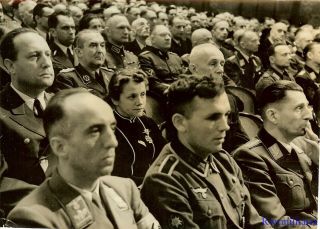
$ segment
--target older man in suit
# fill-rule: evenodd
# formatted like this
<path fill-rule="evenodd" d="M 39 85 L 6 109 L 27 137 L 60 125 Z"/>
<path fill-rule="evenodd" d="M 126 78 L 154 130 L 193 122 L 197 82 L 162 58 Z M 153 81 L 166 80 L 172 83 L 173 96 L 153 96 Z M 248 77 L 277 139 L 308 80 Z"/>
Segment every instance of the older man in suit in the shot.
<path fill-rule="evenodd" d="M 256 208 L 261 216 L 267 219 L 276 228 L 316 228 L 317 214 L 317 201 L 319 146 L 317 142 L 303 137 L 309 130 L 308 124 L 312 117 L 311 109 L 301 87 L 294 82 L 290 81 L 280 80 L 265 88 L 260 95 L 259 100 L 263 122 L 263 127 L 258 134 L 257 138 L 238 148 L 234 154 L 235 159 L 241 168 L 244 175 L 245 182 L 251 194 L 253 204 Z M 315 149 L 313 153 L 309 149 Z M 296 137 L 300 137 L 298 142 Z"/>
<path fill-rule="evenodd" d="M 137 188 L 132 180 L 123 178 L 110 176 L 113 167 L 115 156 L 115 148 L 118 144 L 114 132 L 116 125 L 116 121 L 110 106 L 101 99 L 85 90 L 77 88 L 62 90 L 53 97 L 44 113 L 44 128 L 49 139 L 52 150 L 58 158 L 57 168 L 52 177 L 19 203 L 15 209 L 9 214 L 9 218 L 20 226 L 52 228 L 117 228 L 121 229 L 136 228 L 143 229 L 158 228 L 159 224 L 141 200 Z"/>
<path fill-rule="evenodd" d="M 45 178 L 45 172 L 48 166 L 47 155 L 48 143 L 46 140 L 41 117 L 44 109 L 51 95 L 45 92 L 45 89 L 52 85 L 54 77 L 53 68 L 51 58 L 51 51 L 45 40 L 33 30 L 23 28 L 14 30 L 7 34 L 2 41 L 0 47 L 0 51 L 3 58 L 4 64 L 11 77 L 11 83 L 4 88 L 0 95 L 0 130 L 1 128 L 0 144 L 1 154 L 3 154 L 8 164 L 7 176 L 21 180 L 33 184 L 40 184 Z"/>

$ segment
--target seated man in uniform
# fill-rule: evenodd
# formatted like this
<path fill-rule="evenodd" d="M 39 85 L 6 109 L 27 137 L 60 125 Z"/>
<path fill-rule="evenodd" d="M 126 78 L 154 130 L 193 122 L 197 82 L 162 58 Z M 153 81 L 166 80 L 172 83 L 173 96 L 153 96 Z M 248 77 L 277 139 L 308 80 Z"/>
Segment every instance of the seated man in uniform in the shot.
<path fill-rule="evenodd" d="M 317 219 L 317 198 L 319 147 L 316 142 L 306 138 L 302 139 L 296 143 L 296 138 L 305 135 L 308 130 L 309 121 L 312 117 L 311 109 L 301 87 L 294 82 L 282 80 L 272 84 L 263 90 L 259 98 L 261 113 L 264 123 L 256 139 L 249 142 L 235 151 L 234 157 L 241 168 L 244 175 L 245 181 L 251 194 L 252 202 L 261 216 L 265 218 L 277 228 L 281 228 L 289 225 L 283 225 L 283 220 L 292 221 L 291 228 L 306 228 L 306 225 L 301 225 L 296 220 L 308 222 L 309 226 L 316 228 L 315 223 Z M 303 146 L 301 149 L 301 140 L 303 140 Z M 312 152 L 312 148 L 318 149 Z"/>
<path fill-rule="evenodd" d="M 217 229 L 250 228 L 264 228 L 261 218 L 251 203 L 250 195 L 244 183 L 240 169 L 230 155 L 221 148 L 228 129 L 228 116 L 230 112 L 230 106 L 221 78 L 204 77 L 200 78 L 190 75 L 173 83 L 168 89 L 168 136 L 171 142 L 165 146 L 154 163 L 150 167 L 146 175 L 141 192 L 143 199 L 152 213 L 157 217 L 162 227 L 167 228 L 213 228 Z"/>
<path fill-rule="evenodd" d="M 75 40 L 75 51 L 77 55 L 79 63 L 75 68 L 68 68 L 60 71 L 55 80 L 51 88 L 52 91 L 56 92 L 63 89 L 70 88 L 82 87 L 88 89 L 92 93 L 98 96 L 103 99 L 107 98 L 108 92 L 108 88 L 109 82 L 113 73 L 112 70 L 102 66 L 104 63 L 106 54 L 104 37 L 97 31 L 93 30 L 83 30 L 78 33 Z"/>
<path fill-rule="evenodd" d="M 158 222 L 149 211 L 140 198 L 138 189 L 132 180 L 123 178 L 110 176 L 113 166 L 115 155 L 115 148 L 118 144 L 114 133 L 116 122 L 112 110 L 109 105 L 96 96 L 83 89 L 67 89 L 59 92 L 53 97 L 44 113 L 44 128 L 49 139 L 52 150 L 58 158 L 58 164 L 53 176 L 20 202 L 10 213 L 8 218 L 21 226 L 27 227 L 64 228 L 117 228 L 121 229 L 136 228 L 146 229 L 153 228 L 158 228 Z"/>

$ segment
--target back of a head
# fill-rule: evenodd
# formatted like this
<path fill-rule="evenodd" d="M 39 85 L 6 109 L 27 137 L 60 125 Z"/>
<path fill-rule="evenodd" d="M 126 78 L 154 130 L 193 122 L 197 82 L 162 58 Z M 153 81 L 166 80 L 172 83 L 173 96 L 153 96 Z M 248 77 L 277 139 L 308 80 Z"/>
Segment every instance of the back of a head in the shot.
<path fill-rule="evenodd" d="M 289 91 L 299 91 L 303 93 L 303 89 L 296 83 L 292 81 L 284 80 L 280 80 L 263 89 L 259 94 L 257 94 L 258 107 L 262 117 L 264 119 L 265 115 L 264 113 L 266 108 L 271 104 L 279 102 L 283 100 L 286 96 L 286 92 Z"/>
<path fill-rule="evenodd" d="M 46 135 L 49 138 L 53 136 L 55 134 L 59 134 L 65 136 L 63 137 L 67 137 L 68 135 L 69 127 L 68 129 L 65 125 L 63 129 L 62 126 L 55 126 L 66 117 L 66 112 L 64 106 L 66 99 L 73 95 L 88 94 L 90 94 L 90 92 L 83 88 L 73 88 L 71 89 L 62 90 L 55 94 L 50 100 L 44 112 L 43 117 L 43 124 Z"/>
<path fill-rule="evenodd" d="M 221 52 L 214 44 L 210 43 L 204 43 L 206 44 L 201 44 L 196 46 L 192 49 L 190 54 L 189 56 L 190 64 L 196 63 L 197 62 L 202 58 L 208 56 L 208 53 L 217 52 Z"/>
<path fill-rule="evenodd" d="M 199 29 L 197 29 L 192 33 L 191 37 L 192 47 L 194 47 L 201 44 L 206 43 L 207 43 L 205 39 L 203 38 L 207 37 L 211 37 L 212 40 L 212 35 L 210 31 L 206 29 L 202 28 Z"/>

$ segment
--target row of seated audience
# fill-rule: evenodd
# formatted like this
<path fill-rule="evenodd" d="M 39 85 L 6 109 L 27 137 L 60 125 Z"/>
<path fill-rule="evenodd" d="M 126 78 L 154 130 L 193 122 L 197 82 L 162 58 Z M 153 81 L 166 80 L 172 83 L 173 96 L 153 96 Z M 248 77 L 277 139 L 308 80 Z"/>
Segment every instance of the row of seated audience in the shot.
<path fill-rule="evenodd" d="M 304 228 L 305 224 L 316 229 L 319 148 L 320 84 L 320 44 L 315 30 L 310 26 L 301 26 L 290 39 L 286 36 L 287 22 L 274 22 L 264 28 L 253 19 L 249 20 L 223 13 L 209 19 L 205 14 L 173 6 L 164 7 L 154 3 L 147 5 L 142 1 L 132 2 L 126 9 L 120 0 L 109 5 L 104 1 L 100 4 L 72 1 L 65 3 L 26 0 L 5 6 L 7 16 L 0 12 L 0 26 L 3 36 L 1 40 L 0 147 L 0 209 L 13 225 L 28 227 L 63 228 L 275 228 L 289 227 Z M 236 86 L 255 95 L 263 125 L 256 138 L 250 141 L 239 120 L 239 112 L 243 110 L 244 103 L 225 86 Z M 148 98 L 157 101 L 165 131 L 161 132 L 156 122 L 144 112 L 148 109 Z M 19 201 L 32 190 L 31 194 Z M 230 31 L 231 22 L 234 30 Z"/>

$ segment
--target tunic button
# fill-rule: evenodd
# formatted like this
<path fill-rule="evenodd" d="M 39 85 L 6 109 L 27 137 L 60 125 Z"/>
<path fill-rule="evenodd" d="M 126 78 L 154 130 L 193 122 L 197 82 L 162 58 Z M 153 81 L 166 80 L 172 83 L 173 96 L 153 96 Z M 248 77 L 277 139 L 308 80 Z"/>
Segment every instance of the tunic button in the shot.
<path fill-rule="evenodd" d="M 235 183 L 236 183 L 236 178 L 234 177 L 232 177 L 232 182 Z"/>
<path fill-rule="evenodd" d="M 293 184 L 293 180 L 289 180 L 289 184 L 293 185 L 291 184 Z"/>
<path fill-rule="evenodd" d="M 212 210 L 210 209 L 208 209 L 208 215 L 211 215 L 212 214 Z"/>
<path fill-rule="evenodd" d="M 222 193 L 220 193 L 220 196 L 222 200 L 224 197 Z"/>
<path fill-rule="evenodd" d="M 30 143 L 30 139 L 29 138 L 25 138 L 24 141 L 25 144 L 29 144 Z"/>
<path fill-rule="evenodd" d="M 242 192 L 241 191 L 240 195 L 243 199 L 244 197 L 244 193 Z"/>

